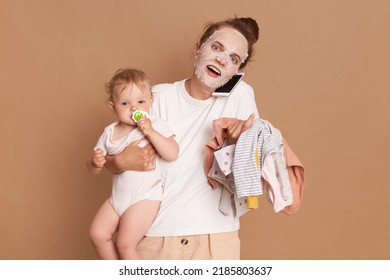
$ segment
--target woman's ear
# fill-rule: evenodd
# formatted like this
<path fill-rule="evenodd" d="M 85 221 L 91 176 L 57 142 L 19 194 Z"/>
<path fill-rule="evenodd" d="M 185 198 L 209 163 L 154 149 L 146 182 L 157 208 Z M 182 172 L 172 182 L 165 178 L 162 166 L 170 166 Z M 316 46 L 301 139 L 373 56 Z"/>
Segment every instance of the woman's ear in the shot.
<path fill-rule="evenodd" d="M 200 48 L 200 46 L 199 41 L 195 46 L 193 50 L 193 55 L 194 53 L 195 57 Z"/>

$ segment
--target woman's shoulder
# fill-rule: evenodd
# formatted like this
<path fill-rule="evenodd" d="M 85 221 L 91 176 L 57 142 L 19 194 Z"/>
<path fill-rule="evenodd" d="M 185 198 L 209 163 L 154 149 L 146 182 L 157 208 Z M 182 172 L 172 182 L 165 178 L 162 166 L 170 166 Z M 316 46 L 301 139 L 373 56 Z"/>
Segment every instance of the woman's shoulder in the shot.
<path fill-rule="evenodd" d="M 152 90 L 153 94 L 156 94 L 170 90 L 173 86 L 173 83 L 160 83 L 162 84 L 157 84 L 152 87 Z"/>
<path fill-rule="evenodd" d="M 177 91 L 178 87 L 182 86 L 182 85 L 184 82 L 184 80 L 183 80 L 172 83 L 163 83 L 157 84 L 152 87 L 152 92 L 155 96 L 156 93 L 157 95 L 162 94 L 169 93 L 175 91 Z"/>
<path fill-rule="evenodd" d="M 253 91 L 253 88 L 247 83 L 243 80 L 242 79 L 238 85 L 237 85 L 236 89 L 242 91 Z"/>
<path fill-rule="evenodd" d="M 246 95 L 253 96 L 254 94 L 253 88 L 248 84 L 245 81 L 241 80 L 237 85 L 230 95 L 230 97 L 234 97 L 241 98 Z"/>

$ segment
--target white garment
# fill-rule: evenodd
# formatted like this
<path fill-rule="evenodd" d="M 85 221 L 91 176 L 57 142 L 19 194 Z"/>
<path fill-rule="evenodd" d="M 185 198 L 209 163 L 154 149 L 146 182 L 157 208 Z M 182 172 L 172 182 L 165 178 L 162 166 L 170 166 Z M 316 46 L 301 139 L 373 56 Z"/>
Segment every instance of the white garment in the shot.
<path fill-rule="evenodd" d="M 283 149 L 277 152 L 270 155 L 275 163 L 276 174 L 279 184 L 281 188 L 281 192 L 284 200 L 285 200 L 287 207 L 293 203 L 293 195 L 287 168 L 286 160 L 284 154 L 285 145 L 283 145 Z M 269 122 L 266 122 L 269 131 L 278 137 L 283 141 L 282 135 L 280 131 L 276 128 Z"/>
<path fill-rule="evenodd" d="M 221 196 L 219 210 L 225 215 L 232 215 L 232 199 L 234 199 L 235 209 L 235 214 L 239 217 L 248 212 L 250 210 L 246 207 L 247 201 L 247 197 L 237 197 L 233 174 L 232 171 L 232 164 L 234 159 L 235 145 L 226 146 L 226 140 L 223 147 L 215 152 L 214 153 L 214 160 L 211 168 L 208 173 L 208 177 L 220 183 L 223 188 Z"/>
<path fill-rule="evenodd" d="M 162 170 L 165 181 L 164 199 L 162 201 L 158 215 L 147 235 L 152 236 L 173 236 L 218 233 L 239 230 L 239 218 L 233 215 L 225 216 L 219 209 L 222 188 L 212 189 L 208 184 L 204 171 L 204 154 L 205 146 L 213 136 L 212 121 L 222 117 L 228 117 L 246 119 L 253 113 L 258 117 L 258 113 L 254 97 L 253 89 L 242 80 L 228 97 L 211 97 L 206 100 L 198 100 L 193 98 L 185 91 L 184 80 L 171 84 L 160 84 L 151 89 L 154 94 L 153 113 L 166 121 L 173 130 L 180 147 L 179 157 L 176 161 L 162 164 Z"/>
<path fill-rule="evenodd" d="M 132 205 L 142 200 L 161 200 L 163 195 L 163 187 L 161 173 L 160 160 L 158 157 L 155 170 L 142 172 L 138 171 L 126 171 L 122 173 L 113 175 L 112 184 L 113 182 L 112 193 L 110 199 L 110 203 L 119 216 L 120 216 Z M 100 137 L 97 144 L 94 149 L 100 148 L 106 156 L 106 154 L 114 155 L 123 151 L 125 147 L 134 141 L 145 137 L 139 129 L 135 128 L 127 135 L 117 140 L 113 140 L 112 137 L 114 129 L 118 124 L 118 122 L 114 122 L 105 128 L 104 132 Z M 175 135 L 165 122 L 159 119 L 152 117 L 151 119 L 153 128 L 164 136 L 169 137 Z M 144 146 L 150 141 L 146 140 L 140 143 L 140 146 Z"/>

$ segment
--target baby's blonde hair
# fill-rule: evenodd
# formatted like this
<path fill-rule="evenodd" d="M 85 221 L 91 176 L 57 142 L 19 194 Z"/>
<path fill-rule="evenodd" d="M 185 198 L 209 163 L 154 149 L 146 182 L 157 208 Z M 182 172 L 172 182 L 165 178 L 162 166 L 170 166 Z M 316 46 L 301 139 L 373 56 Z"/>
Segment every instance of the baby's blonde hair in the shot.
<path fill-rule="evenodd" d="M 106 85 L 107 92 L 109 95 L 109 101 L 113 101 L 114 96 L 120 93 L 125 89 L 127 85 L 131 84 L 135 84 L 142 90 L 151 93 L 151 84 L 149 79 L 146 74 L 142 71 L 137 69 L 129 68 L 123 68 L 116 71 L 113 76 L 110 80 Z"/>

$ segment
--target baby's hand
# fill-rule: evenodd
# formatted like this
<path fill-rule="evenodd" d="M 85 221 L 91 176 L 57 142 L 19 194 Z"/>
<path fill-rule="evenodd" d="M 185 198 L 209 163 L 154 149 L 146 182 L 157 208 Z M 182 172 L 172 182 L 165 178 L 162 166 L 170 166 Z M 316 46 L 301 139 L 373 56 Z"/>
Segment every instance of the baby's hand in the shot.
<path fill-rule="evenodd" d="M 150 119 L 144 116 L 142 117 L 141 117 L 137 123 L 138 127 L 145 136 L 149 136 L 150 134 L 154 132 L 154 130 L 152 126 L 151 121 Z"/>
<path fill-rule="evenodd" d="M 135 110 L 132 115 L 132 118 L 135 123 L 136 123 L 144 116 L 148 117 L 148 114 L 145 112 L 141 110 Z"/>
<path fill-rule="evenodd" d="M 104 155 L 103 156 L 103 151 L 101 149 L 97 149 L 92 153 L 91 158 L 93 165 L 98 168 L 102 168 L 106 162 L 106 159 Z"/>

